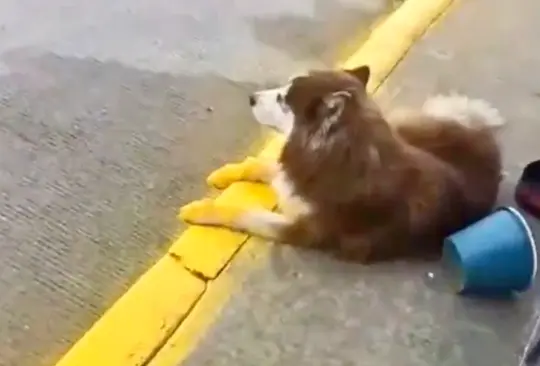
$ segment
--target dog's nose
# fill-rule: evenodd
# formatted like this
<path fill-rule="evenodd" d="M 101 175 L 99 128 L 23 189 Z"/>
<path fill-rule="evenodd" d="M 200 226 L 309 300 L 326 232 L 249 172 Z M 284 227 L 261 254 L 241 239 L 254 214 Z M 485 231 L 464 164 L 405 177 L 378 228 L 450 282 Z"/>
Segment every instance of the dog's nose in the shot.
<path fill-rule="evenodd" d="M 249 103 L 251 107 L 255 106 L 257 102 L 256 96 L 255 94 L 251 94 L 249 97 Z"/>

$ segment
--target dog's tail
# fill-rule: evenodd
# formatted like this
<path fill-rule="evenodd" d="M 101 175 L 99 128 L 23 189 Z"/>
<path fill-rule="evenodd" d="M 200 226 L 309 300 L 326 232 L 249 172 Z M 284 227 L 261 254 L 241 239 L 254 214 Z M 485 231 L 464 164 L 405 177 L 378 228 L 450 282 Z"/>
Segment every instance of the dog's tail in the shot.
<path fill-rule="evenodd" d="M 505 121 L 498 110 L 485 100 L 479 99 L 473 99 L 463 95 L 455 94 L 449 95 L 436 95 L 426 100 L 422 108 L 422 113 L 428 116 L 439 119 L 450 119 L 455 120 L 463 125 L 472 128 L 480 128 L 487 127 L 496 129 L 505 125 Z"/>

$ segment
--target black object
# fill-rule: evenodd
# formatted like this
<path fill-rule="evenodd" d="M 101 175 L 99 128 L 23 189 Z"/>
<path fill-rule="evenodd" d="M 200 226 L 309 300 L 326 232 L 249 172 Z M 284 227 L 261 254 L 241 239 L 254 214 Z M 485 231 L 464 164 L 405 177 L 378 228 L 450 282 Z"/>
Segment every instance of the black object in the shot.
<path fill-rule="evenodd" d="M 251 107 L 255 106 L 257 101 L 256 102 L 256 98 L 255 95 L 250 95 L 249 98 L 249 104 Z"/>
<path fill-rule="evenodd" d="M 525 211 L 535 217 L 540 219 L 540 160 L 536 160 L 528 164 L 524 169 L 516 187 L 515 192 L 515 202 Z M 540 325 L 540 320 L 538 320 L 532 335 L 531 343 L 527 350 L 521 365 L 532 366 L 540 366 L 540 337 L 537 333 L 537 329 Z"/>
<path fill-rule="evenodd" d="M 524 364 L 527 366 L 536 366 L 540 365 L 539 358 L 540 360 L 540 339 L 536 339 L 534 344 L 533 343 L 525 356 L 524 360 Z"/>
<path fill-rule="evenodd" d="M 540 218 L 540 160 L 536 160 L 528 164 L 523 171 L 515 190 L 515 201 L 520 207 L 528 213 L 537 218 Z"/>

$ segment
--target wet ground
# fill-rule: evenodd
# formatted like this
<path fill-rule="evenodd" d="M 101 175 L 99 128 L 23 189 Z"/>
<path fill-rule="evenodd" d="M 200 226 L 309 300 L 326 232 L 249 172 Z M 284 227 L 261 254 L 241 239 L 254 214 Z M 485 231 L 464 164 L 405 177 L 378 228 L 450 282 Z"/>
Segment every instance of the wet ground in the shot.
<path fill-rule="evenodd" d="M 298 251 L 282 246 L 274 246 L 268 262 L 250 275 L 239 292 L 235 294 L 215 324 L 184 365 L 191 366 L 246 365 L 372 366 L 377 365 L 400 366 L 517 366 L 536 320 L 539 307 L 540 284 L 514 301 L 491 301 L 457 296 L 435 280 L 440 273 L 438 264 L 393 263 L 366 267 L 334 261 L 321 254 Z M 446 17 L 419 42 L 393 73 L 378 98 L 385 105 L 420 105 L 426 97 L 435 93 L 456 91 L 491 101 L 508 120 L 508 125 L 500 134 L 505 153 L 505 168 L 508 174 L 502 186 L 499 204 L 512 204 L 512 190 L 524 165 L 540 157 L 540 105 L 539 101 L 540 83 L 540 51 L 537 46 L 539 2 L 532 0 L 519 1 L 499 0 L 496 5 L 490 0 L 460 1 Z M 540 238 L 540 221 L 528 218 L 536 236 Z"/>
<path fill-rule="evenodd" d="M 249 91 L 277 81 L 308 65 L 330 65 L 347 50 L 346 41 L 358 42 L 374 19 L 388 9 L 388 0 L 300 0 L 170 1 L 160 0 L 71 2 L 66 0 L 3 0 L 0 7 L 0 366 L 51 365 L 145 269 L 164 253 L 171 238 L 181 229 L 175 217 L 178 206 L 203 194 L 206 172 L 246 152 L 261 135 L 251 118 L 246 97 Z"/>

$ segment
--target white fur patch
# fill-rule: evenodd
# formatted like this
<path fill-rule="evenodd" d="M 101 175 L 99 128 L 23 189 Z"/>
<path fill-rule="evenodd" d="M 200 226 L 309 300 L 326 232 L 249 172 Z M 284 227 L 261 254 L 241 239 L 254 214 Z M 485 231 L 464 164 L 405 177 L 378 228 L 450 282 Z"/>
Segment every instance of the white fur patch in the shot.
<path fill-rule="evenodd" d="M 234 223 L 237 229 L 251 233 L 269 239 L 278 239 L 279 233 L 281 229 L 290 223 L 286 216 L 274 212 L 263 210 L 249 210 L 240 216 Z"/>
<path fill-rule="evenodd" d="M 256 101 L 255 105 L 251 108 L 253 113 L 258 122 L 271 127 L 288 136 L 292 130 L 294 121 L 294 115 L 287 104 L 285 102 L 285 98 L 291 85 L 290 83 L 284 86 L 277 88 L 264 90 L 257 92 L 254 94 Z"/>
<path fill-rule="evenodd" d="M 272 182 L 272 186 L 278 197 L 278 206 L 285 216 L 292 219 L 309 214 L 313 211 L 311 205 L 295 193 L 293 184 L 284 172 L 280 171 L 275 177 Z"/>
<path fill-rule="evenodd" d="M 497 109 L 484 100 L 480 99 L 473 99 L 463 95 L 455 94 L 449 95 L 438 95 L 427 99 L 422 107 L 422 112 L 427 115 L 432 117 L 444 119 L 452 119 L 457 121 L 466 126 L 471 128 L 484 126 L 499 127 L 505 124 L 505 121 Z"/>
<path fill-rule="evenodd" d="M 326 117 L 322 126 L 327 133 L 332 124 L 339 122 L 342 114 L 345 108 L 346 100 L 351 97 L 351 94 L 345 91 L 339 91 L 341 92 L 336 92 L 324 98 L 323 100 L 326 105 L 326 109 L 330 114 L 326 116 Z"/>

